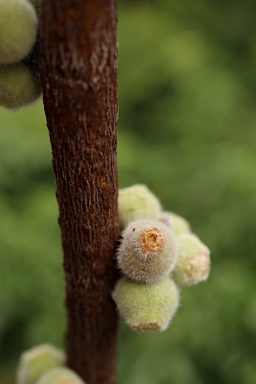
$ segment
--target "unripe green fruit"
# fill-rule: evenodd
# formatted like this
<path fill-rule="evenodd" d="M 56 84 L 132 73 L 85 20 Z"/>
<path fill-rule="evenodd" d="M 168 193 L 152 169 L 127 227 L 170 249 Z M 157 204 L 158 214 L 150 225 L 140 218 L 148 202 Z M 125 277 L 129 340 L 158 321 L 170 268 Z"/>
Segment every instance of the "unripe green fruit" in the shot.
<path fill-rule="evenodd" d="M 190 225 L 189 224 L 186 219 L 178 215 L 171 212 L 162 212 L 159 217 L 159 220 L 170 226 L 172 228 L 176 235 L 179 235 L 185 233 L 190 233 L 191 231 Z"/>
<path fill-rule="evenodd" d="M 33 102 L 37 100 L 41 94 L 41 89 L 40 85 L 35 78 L 33 73 L 25 64 L 21 63 L 5 65 L 0 65 L 0 106 L 11 109 L 22 107 Z"/>
<path fill-rule="evenodd" d="M 64 364 L 65 357 L 64 353 L 60 350 L 51 345 L 47 344 L 43 344 L 24 352 L 21 356 L 17 372 L 17 384 L 35 384 L 37 381 L 44 373 L 53 368 L 58 367 Z"/>
<path fill-rule="evenodd" d="M 129 279 L 122 277 L 117 283 L 112 294 L 113 299 L 117 306 L 119 312 L 131 329 L 140 332 L 164 331 L 168 326 L 178 307 L 179 303 L 179 292 L 175 283 L 169 278 L 163 279 L 153 284 L 143 284 L 137 283 Z"/>
<path fill-rule="evenodd" d="M 202 243 L 198 237 L 193 234 L 184 234 L 177 236 L 178 246 L 178 259 L 174 270 L 172 274 L 173 278 L 178 285 L 183 286 L 191 286 L 206 280 L 208 277 L 210 269 L 210 251 L 206 245 Z"/>
<path fill-rule="evenodd" d="M 85 382 L 73 371 L 67 368 L 62 367 L 64 368 L 56 368 L 51 370 L 47 372 L 43 375 L 41 377 L 37 382 L 36 384 L 85 384 Z"/>
<path fill-rule="evenodd" d="M 27 56 L 31 50 L 36 40 L 38 20 L 34 7 L 26 0 L 0 0 L 0 63 L 3 64 L 18 62 Z"/>
<path fill-rule="evenodd" d="M 142 220 L 136 220 L 130 223 L 125 229 L 122 234 L 122 238 L 117 253 L 117 260 L 118 266 L 124 275 L 135 281 L 145 283 L 151 283 L 159 280 L 169 275 L 175 265 L 177 258 L 177 246 L 176 239 L 171 228 L 157 220 L 144 219 Z"/>
<path fill-rule="evenodd" d="M 133 186 L 125 188 L 119 190 L 118 200 L 119 218 L 121 228 L 125 228 L 130 222 L 139 219 L 150 218 L 154 219 L 158 217 L 161 211 L 161 206 L 159 201 L 155 195 L 144 185 L 133 185 Z"/>

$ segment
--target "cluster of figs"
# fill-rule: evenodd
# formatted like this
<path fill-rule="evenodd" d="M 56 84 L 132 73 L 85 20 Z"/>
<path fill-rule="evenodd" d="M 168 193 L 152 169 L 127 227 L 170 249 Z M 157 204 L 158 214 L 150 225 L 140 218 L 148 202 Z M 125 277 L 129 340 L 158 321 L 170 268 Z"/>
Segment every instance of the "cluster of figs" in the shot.
<path fill-rule="evenodd" d="M 155 195 L 145 185 L 136 185 L 119 190 L 118 200 L 120 224 L 122 228 L 120 243 L 115 256 L 117 267 L 120 271 L 121 275 L 112 293 L 112 297 L 116 304 L 119 312 L 131 329 L 141 332 L 163 331 L 168 327 L 179 305 L 181 287 L 194 285 L 206 280 L 209 274 L 210 266 L 210 252 L 207 246 L 192 232 L 189 224 L 183 217 L 170 212 L 162 211 L 161 204 Z M 76 373 L 65 366 L 65 354 L 57 348 L 49 344 L 42 344 L 24 352 L 20 358 L 17 373 L 17 384 L 86 384 Z"/>
<path fill-rule="evenodd" d="M 118 200 L 120 224 L 122 228 L 120 243 L 116 255 L 117 268 L 121 271 L 122 275 L 115 286 L 112 296 L 117 306 L 119 312 L 131 329 L 140 332 L 163 331 L 167 329 L 180 303 L 180 287 L 192 286 L 206 280 L 210 270 L 210 252 L 208 248 L 191 230 L 189 223 L 182 217 L 171 212 L 163 211 L 157 197 L 144 185 L 135 185 L 130 187 L 119 190 Z"/>

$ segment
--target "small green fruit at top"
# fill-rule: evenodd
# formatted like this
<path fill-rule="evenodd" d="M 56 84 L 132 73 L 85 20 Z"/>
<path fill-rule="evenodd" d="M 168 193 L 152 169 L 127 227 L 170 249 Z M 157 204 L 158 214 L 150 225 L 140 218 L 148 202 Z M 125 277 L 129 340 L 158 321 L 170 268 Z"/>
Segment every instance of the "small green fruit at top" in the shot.
<path fill-rule="evenodd" d="M 43 344 L 22 353 L 19 364 L 17 372 L 17 384 L 35 384 L 40 377 L 46 372 L 51 369 L 63 365 L 65 361 L 65 357 L 64 353 L 60 350 L 51 345 L 47 344 Z"/>
<path fill-rule="evenodd" d="M 206 245 L 202 243 L 198 237 L 193 234 L 183 234 L 178 236 L 177 235 L 178 247 L 178 257 L 176 265 L 174 270 L 172 273 L 173 278 L 178 285 L 183 286 L 191 286 L 206 280 L 208 277 L 210 269 L 210 251 Z"/>
<path fill-rule="evenodd" d="M 2 106 L 9 109 L 13 109 L 25 106 L 37 100 L 41 94 L 41 86 L 37 81 L 33 73 L 25 64 L 21 63 L 16 63 L 18 64 L 0 65 L 0 106 Z"/>
<path fill-rule="evenodd" d="M 73 371 L 67 368 L 62 367 L 64 368 L 57 368 L 50 370 L 41 376 L 39 380 L 35 383 L 38 384 L 85 384 L 85 382 Z"/>
<path fill-rule="evenodd" d="M 145 284 L 137 283 L 123 276 L 117 283 L 112 294 L 113 299 L 117 306 L 119 312 L 131 329 L 132 329 L 138 332 L 151 332 L 159 330 L 163 331 L 167 328 L 179 305 L 179 292 L 175 283 L 169 278 L 165 278 L 153 284 Z"/>
<path fill-rule="evenodd" d="M 120 245 L 117 251 L 117 262 L 118 266 L 124 275 L 135 281 L 145 283 L 151 283 L 159 280 L 169 275 L 175 265 L 177 258 L 177 247 L 176 238 L 171 228 L 157 220 L 145 219 L 133 221 L 126 227 L 122 233 Z"/>
<path fill-rule="evenodd" d="M 144 185 L 138 185 L 140 184 L 125 188 L 119 190 L 118 200 L 119 218 L 121 228 L 125 228 L 130 222 L 139 219 L 150 218 L 154 219 L 158 217 L 161 211 L 161 206 L 159 201 L 155 195 Z"/>
<path fill-rule="evenodd" d="M 185 233 L 191 233 L 191 229 L 189 224 L 186 219 L 178 215 L 171 212 L 162 212 L 159 217 L 159 220 L 163 222 L 173 228 L 173 230 L 177 236 L 178 235 Z"/>
<path fill-rule="evenodd" d="M 0 63 L 3 64 L 18 62 L 27 56 L 31 50 L 36 40 L 38 20 L 35 8 L 26 0 L 0 0 Z"/>

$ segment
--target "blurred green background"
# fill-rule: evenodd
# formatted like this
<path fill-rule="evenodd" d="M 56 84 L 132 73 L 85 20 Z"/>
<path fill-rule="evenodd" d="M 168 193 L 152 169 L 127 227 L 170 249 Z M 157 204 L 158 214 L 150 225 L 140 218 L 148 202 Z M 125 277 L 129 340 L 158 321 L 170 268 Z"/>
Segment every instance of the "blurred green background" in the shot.
<path fill-rule="evenodd" d="M 256 3 L 250 0 L 180 1 L 176 0 L 142 1 L 121 0 L 119 4 L 119 141 L 118 154 L 120 187 L 138 183 L 146 184 L 161 200 L 164 207 L 186 217 L 190 222 L 193 230 L 212 250 L 212 270 L 208 282 L 189 289 L 183 289 L 181 306 L 168 330 L 163 333 L 137 335 L 120 322 L 118 376 L 120 384 L 230 384 L 256 384 L 256 297 L 255 293 L 256 269 L 256 31 L 255 23 Z M 34 105 L 16 112 L 0 110 L 0 353 L 0 383 L 12 384 L 16 365 L 21 351 L 46 340 L 62 347 L 65 324 L 63 300 L 64 295 L 60 237 L 58 225 L 50 145 L 41 101 Z"/>

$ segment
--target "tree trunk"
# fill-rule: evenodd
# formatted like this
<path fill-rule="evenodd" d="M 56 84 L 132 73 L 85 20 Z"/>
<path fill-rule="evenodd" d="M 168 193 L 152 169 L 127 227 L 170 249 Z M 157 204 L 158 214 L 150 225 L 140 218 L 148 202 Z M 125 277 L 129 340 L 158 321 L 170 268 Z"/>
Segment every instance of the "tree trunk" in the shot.
<path fill-rule="evenodd" d="M 116 126 L 118 112 L 117 101 L 117 73 L 116 0 L 41 0 L 38 72 L 43 88 L 45 110 L 52 148 L 53 164 L 56 180 L 56 191 L 59 208 L 59 223 L 61 228 L 66 286 L 67 332 L 67 365 L 73 369 L 89 384 L 115 384 L 117 312 L 111 297 L 111 291 L 116 279 L 113 257 L 119 234 L 117 203 Z"/>

